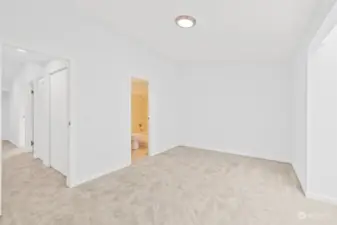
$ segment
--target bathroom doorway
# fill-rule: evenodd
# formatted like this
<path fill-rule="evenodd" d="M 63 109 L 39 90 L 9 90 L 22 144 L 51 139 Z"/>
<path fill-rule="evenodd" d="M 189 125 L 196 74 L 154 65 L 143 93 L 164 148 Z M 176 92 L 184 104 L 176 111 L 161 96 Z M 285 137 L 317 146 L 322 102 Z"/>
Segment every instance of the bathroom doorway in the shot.
<path fill-rule="evenodd" d="M 131 132 L 132 130 L 131 137 L 131 159 L 133 163 L 142 159 L 148 156 L 149 150 L 149 131 L 148 133 L 149 127 L 149 88 L 148 81 L 146 80 L 136 78 L 132 78 L 131 82 Z"/>

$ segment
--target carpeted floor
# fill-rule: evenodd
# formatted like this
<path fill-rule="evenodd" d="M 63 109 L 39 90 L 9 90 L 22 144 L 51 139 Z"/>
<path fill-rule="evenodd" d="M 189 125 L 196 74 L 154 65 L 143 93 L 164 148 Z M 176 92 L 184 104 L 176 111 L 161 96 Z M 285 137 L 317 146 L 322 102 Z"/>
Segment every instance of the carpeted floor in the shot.
<path fill-rule="evenodd" d="M 4 160 L 17 155 L 22 153 L 25 152 L 24 150 L 19 148 L 10 142 L 6 140 L 7 141 L 2 141 L 2 159 L 4 159 Z"/>
<path fill-rule="evenodd" d="M 337 207 L 327 204 L 305 199 L 298 186 L 297 180 L 290 165 L 268 161 L 237 156 L 210 151 L 179 147 L 153 157 L 148 157 L 131 166 L 94 181 L 73 189 L 64 188 L 65 179 L 52 169 L 44 168 L 39 160 L 33 160 L 32 156 L 25 153 L 4 161 L 3 200 L 3 215 L 0 224 L 9 225 L 120 225 L 254 225 L 337 225 Z"/>

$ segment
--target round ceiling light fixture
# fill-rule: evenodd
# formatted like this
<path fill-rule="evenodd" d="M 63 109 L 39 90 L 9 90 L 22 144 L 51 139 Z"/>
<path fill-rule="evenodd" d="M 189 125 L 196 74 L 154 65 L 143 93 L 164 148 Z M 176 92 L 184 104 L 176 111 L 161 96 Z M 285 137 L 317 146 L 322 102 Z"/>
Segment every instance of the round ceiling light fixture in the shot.
<path fill-rule="evenodd" d="M 195 26 L 196 24 L 196 19 L 194 17 L 186 15 L 180 15 L 182 16 L 178 16 L 175 20 L 176 23 L 179 27 L 184 28 L 191 28 Z"/>

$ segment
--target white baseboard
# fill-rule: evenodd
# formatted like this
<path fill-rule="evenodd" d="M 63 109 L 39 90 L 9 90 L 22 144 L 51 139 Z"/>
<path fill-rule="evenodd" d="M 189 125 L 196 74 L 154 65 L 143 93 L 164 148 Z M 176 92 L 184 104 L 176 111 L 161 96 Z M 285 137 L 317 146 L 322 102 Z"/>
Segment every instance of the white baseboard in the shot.
<path fill-rule="evenodd" d="M 295 168 L 292 164 L 290 160 L 279 159 L 270 157 L 264 157 L 264 156 L 248 154 L 232 150 L 216 149 L 200 147 L 189 145 L 181 145 L 184 147 L 189 147 L 204 150 L 216 151 L 219 152 L 231 154 L 248 157 L 256 158 L 274 161 L 291 164 L 295 172 L 296 176 L 298 176 L 297 172 Z M 323 195 L 317 194 L 310 192 L 304 190 L 307 188 L 302 186 L 303 191 L 306 197 L 306 198 L 323 202 L 335 205 L 337 205 L 337 198 L 335 198 Z M 299 178 L 300 184 L 301 182 Z"/>
<path fill-rule="evenodd" d="M 70 188 L 76 187 L 83 184 L 94 180 L 109 174 L 124 168 L 128 166 L 130 166 L 130 164 L 125 164 L 127 165 L 120 166 L 116 168 L 112 168 L 104 172 L 96 174 L 87 178 L 75 181 L 73 181 L 70 179 L 68 180 L 67 178 L 67 186 Z"/>
<path fill-rule="evenodd" d="M 31 149 L 24 147 L 19 147 L 19 149 L 26 153 L 32 152 L 32 149 Z"/>
<path fill-rule="evenodd" d="M 130 157 L 130 161 L 124 164 L 114 168 L 111 168 L 104 172 L 96 174 L 87 178 L 78 180 L 77 181 L 72 179 L 67 179 L 67 186 L 70 188 L 76 187 L 85 183 L 92 181 L 101 177 L 117 171 L 131 165 L 131 154 Z M 161 152 L 148 152 L 151 154 L 148 156 L 153 156 L 164 152 L 170 149 L 167 149 Z"/>
<path fill-rule="evenodd" d="M 98 174 L 96 174 L 88 178 L 83 179 L 78 181 L 73 181 L 69 180 L 68 179 L 67 184 L 69 188 L 73 188 L 81 185 L 88 182 L 92 181 L 110 173 L 117 171 L 115 170 L 109 170 L 109 171 Z"/>
<path fill-rule="evenodd" d="M 149 151 L 149 156 L 154 156 L 165 152 L 171 149 L 173 149 L 182 145 L 172 145 L 172 146 L 163 150 L 154 152 L 153 150 L 152 152 L 150 148 Z"/>
<path fill-rule="evenodd" d="M 334 198 L 322 195 L 309 192 L 306 192 L 305 195 L 308 199 L 316 200 L 319 201 L 335 205 L 337 205 L 337 198 Z"/>
<path fill-rule="evenodd" d="M 301 186 L 301 188 L 304 194 L 306 193 L 307 188 L 306 184 L 307 186 L 306 181 L 306 177 L 301 177 L 298 169 L 292 162 L 291 165 L 299 182 Z"/>
<path fill-rule="evenodd" d="M 14 141 L 11 139 L 6 140 L 8 141 L 14 145 L 17 146 L 19 145 Z"/>
<path fill-rule="evenodd" d="M 254 158 L 267 160 L 272 161 L 280 162 L 282 163 L 286 163 L 290 164 L 290 160 L 283 159 L 275 157 L 264 156 L 260 155 L 255 155 L 238 151 L 230 149 L 225 149 L 207 148 L 198 146 L 188 145 L 182 145 L 182 146 L 194 148 L 198 149 L 214 151 L 219 152 L 236 155 L 241 156 Z"/>

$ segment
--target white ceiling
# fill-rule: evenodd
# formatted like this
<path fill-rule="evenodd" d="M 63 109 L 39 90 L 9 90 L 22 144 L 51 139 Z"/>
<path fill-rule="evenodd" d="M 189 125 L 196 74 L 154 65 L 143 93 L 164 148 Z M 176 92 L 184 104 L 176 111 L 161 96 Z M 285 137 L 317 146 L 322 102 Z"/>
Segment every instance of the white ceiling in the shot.
<path fill-rule="evenodd" d="M 2 90 L 6 90 L 10 89 L 12 83 L 15 78 L 20 75 L 21 72 L 23 68 L 26 63 L 31 63 L 44 64 L 50 61 L 52 58 L 46 55 L 32 51 L 28 50 L 24 53 L 25 52 L 20 52 L 17 47 L 5 45 L 3 49 L 3 65 Z"/>
<path fill-rule="evenodd" d="M 77 0 L 78 6 L 86 13 L 112 25 L 117 29 L 141 40 L 161 53 L 175 60 L 184 60 L 203 61 L 208 60 L 245 61 L 278 61 L 288 59 L 308 27 L 316 9 L 325 4 L 335 0 L 209 0 L 205 1 L 189 0 L 144 0 L 140 1 L 134 0 Z M 174 20 L 177 15 L 190 15 L 195 17 L 197 21 L 196 27 L 189 29 L 183 29 L 176 26 Z"/>

